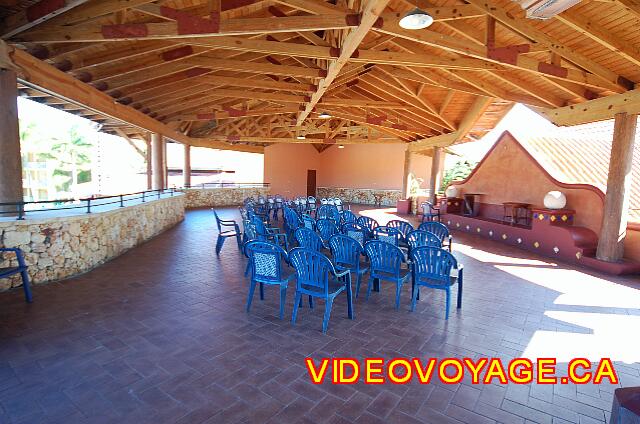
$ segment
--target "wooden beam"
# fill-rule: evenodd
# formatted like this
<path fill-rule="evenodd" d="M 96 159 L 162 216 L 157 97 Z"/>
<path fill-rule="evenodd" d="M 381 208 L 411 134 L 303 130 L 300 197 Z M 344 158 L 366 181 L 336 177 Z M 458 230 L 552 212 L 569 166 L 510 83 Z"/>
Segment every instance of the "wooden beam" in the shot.
<path fill-rule="evenodd" d="M 212 69 L 222 69 L 243 72 L 258 73 L 268 75 L 291 76 L 309 78 L 320 78 L 327 73 L 320 69 L 313 69 L 305 67 L 285 65 L 280 65 L 268 63 L 223 59 L 201 55 L 203 56 L 193 57 L 183 61 L 193 66 L 197 66 Z"/>
<path fill-rule="evenodd" d="M 603 120 L 612 119 L 617 113 L 640 114 L 640 89 L 636 89 L 625 93 L 613 95 L 577 104 L 554 109 L 537 109 L 538 112 L 557 125 L 575 125 Z"/>
<path fill-rule="evenodd" d="M 31 31 L 20 36 L 19 40 L 38 43 L 65 42 L 92 42 L 101 41 L 108 42 L 159 39 L 173 39 L 235 35 L 250 35 L 268 33 L 311 31 L 348 28 L 356 26 L 357 18 L 353 15 L 311 15 L 309 16 L 292 16 L 273 18 L 239 18 L 220 21 L 219 26 L 210 23 L 211 28 L 204 30 L 185 28 L 178 22 L 148 23 L 131 23 L 119 25 L 105 25 L 85 24 L 68 27 L 60 26 L 40 31 Z"/>
<path fill-rule="evenodd" d="M 552 51 L 578 66 L 590 72 L 597 77 L 611 89 L 618 92 L 623 92 L 627 90 L 633 89 L 633 82 L 619 75 L 587 57 L 564 45 L 533 26 L 530 21 L 522 17 L 518 17 L 513 14 L 506 11 L 497 3 L 493 0 L 466 0 L 471 4 L 476 6 L 500 22 L 514 31 L 525 36 L 530 39 L 546 46 Z"/>
<path fill-rule="evenodd" d="M 254 88 L 296 92 L 307 93 L 311 92 L 315 90 L 315 86 L 311 84 L 296 83 L 292 83 L 269 80 L 263 80 L 243 78 L 233 77 L 228 77 L 213 75 L 208 75 L 198 78 L 198 81 L 203 81 L 211 84 L 220 85 L 226 85 L 236 87 Z"/>
<path fill-rule="evenodd" d="M 416 141 L 409 144 L 408 150 L 414 152 L 420 152 L 435 147 L 445 147 L 453 144 L 461 140 L 472 130 L 474 125 L 492 103 L 495 99 L 488 97 L 479 97 L 473 103 L 458 126 L 458 130 L 451 133 Z"/>
<path fill-rule="evenodd" d="M 390 0 L 367 0 L 363 7 L 359 25 L 347 35 L 341 48 L 339 57 L 334 61 L 330 63 L 326 76 L 319 83 L 318 89 L 311 97 L 304 110 L 298 115 L 298 125 L 301 125 L 321 99 L 326 91 L 335 79 L 356 50 L 366 35 L 376 22 Z"/>
<path fill-rule="evenodd" d="M 20 82 L 25 85 L 39 90 L 45 93 L 62 98 L 70 102 L 78 104 L 119 121 L 128 123 L 135 127 L 148 131 L 161 134 L 180 143 L 201 146 L 203 142 L 184 135 L 171 129 L 166 125 L 154 119 L 135 109 L 116 102 L 108 95 L 37 59 L 25 52 L 17 49 L 13 53 L 12 57 L 17 66 L 27 71 L 20 75 Z M 205 147 L 261 153 L 262 147 L 242 145 L 234 145 L 227 143 L 206 143 Z"/>
<path fill-rule="evenodd" d="M 42 0 L 22 10 L 15 14 L 3 18 L 0 24 L 0 38 L 6 39 L 36 26 L 83 4 L 90 0 L 63 0 L 59 2 L 48 0 Z"/>
<path fill-rule="evenodd" d="M 155 0 L 101 0 L 99 1 L 91 1 L 71 11 L 56 17 L 47 22 L 47 28 L 56 25 L 69 25 L 85 21 L 92 20 L 99 17 L 125 10 L 126 9 L 153 2 Z"/>
<path fill-rule="evenodd" d="M 171 118 L 170 121 L 210 121 L 214 119 L 218 120 L 223 119 L 242 119 L 247 117 L 270 116 L 281 114 L 287 114 L 299 112 L 299 107 L 284 107 L 282 108 L 267 108 L 263 109 L 241 110 L 234 109 L 209 111 L 204 111 L 199 113 L 191 114 L 179 115 Z"/>
<path fill-rule="evenodd" d="M 398 138 L 389 137 L 371 138 L 336 138 L 332 139 L 320 138 L 314 138 L 298 139 L 293 137 L 289 137 L 235 136 L 222 136 L 213 134 L 205 140 L 212 141 L 222 142 L 226 141 L 264 143 L 278 143 L 301 144 L 330 144 L 328 145 L 338 144 L 404 144 L 404 142 Z"/>
<path fill-rule="evenodd" d="M 570 9 L 560 14 L 555 16 L 555 18 L 579 32 L 620 55 L 637 66 L 640 65 L 640 50 L 634 47 L 634 45 L 631 41 L 625 40 L 613 35 L 608 31 L 602 29 L 599 22 L 590 20 L 581 14 L 574 12 Z"/>
<path fill-rule="evenodd" d="M 601 229 L 597 248 L 596 257 L 602 261 L 613 262 L 622 261 L 624 254 L 624 244 L 626 236 L 633 175 L 632 171 L 635 137 L 638 115 L 618 112 L 615 116 L 615 122 L 607 182 L 607 187 Z"/>

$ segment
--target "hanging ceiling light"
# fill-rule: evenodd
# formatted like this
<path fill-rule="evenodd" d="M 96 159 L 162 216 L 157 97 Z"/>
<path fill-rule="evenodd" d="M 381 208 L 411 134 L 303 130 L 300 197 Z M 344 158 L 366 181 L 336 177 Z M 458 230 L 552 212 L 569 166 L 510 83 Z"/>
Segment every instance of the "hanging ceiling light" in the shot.
<path fill-rule="evenodd" d="M 299 140 L 303 140 L 307 138 L 306 137 L 304 134 L 300 134 L 299 136 L 298 134 L 296 138 Z"/>
<path fill-rule="evenodd" d="M 433 22 L 433 18 L 429 14 L 422 10 L 417 7 L 415 9 L 407 13 L 399 22 L 400 27 L 411 30 L 417 30 L 426 28 L 430 26 Z"/>
<path fill-rule="evenodd" d="M 344 149 L 344 145 L 338 145 L 339 150 L 340 149 Z"/>
<path fill-rule="evenodd" d="M 327 119 L 331 118 L 331 115 L 329 113 L 325 112 L 321 112 L 319 115 L 319 118 L 322 119 Z"/>

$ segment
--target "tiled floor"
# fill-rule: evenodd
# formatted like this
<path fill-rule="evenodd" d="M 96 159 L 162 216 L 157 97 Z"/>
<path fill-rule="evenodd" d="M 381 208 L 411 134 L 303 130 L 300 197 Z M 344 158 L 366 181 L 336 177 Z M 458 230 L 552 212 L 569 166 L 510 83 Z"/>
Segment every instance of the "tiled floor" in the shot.
<path fill-rule="evenodd" d="M 278 320 L 276 290 L 268 290 L 265 302 L 255 300 L 251 314 L 244 312 L 248 284 L 241 274 L 245 263 L 234 242 L 228 240 L 220 257 L 214 256 L 215 230 L 210 210 L 189 211 L 183 223 L 143 245 L 85 275 L 59 283 L 35 287 L 35 304 L 24 305 L 19 291 L 0 294 L 0 423 L 234 423 L 302 423 L 321 422 L 344 423 L 598 423 L 607 420 L 614 388 L 610 385 L 502 385 L 472 386 L 467 378 L 463 384 L 340 386 L 310 384 L 303 361 L 306 356 L 403 357 L 486 356 L 508 358 L 519 356 L 599 357 L 610 356 L 615 362 L 623 386 L 640 385 L 640 321 L 640 294 L 632 279 L 613 279 L 577 271 L 495 243 L 456 234 L 454 252 L 465 266 L 466 277 L 463 309 L 443 320 L 443 293 L 425 292 L 416 312 L 409 313 L 409 287 L 403 292 L 401 311 L 393 309 L 392 286 L 386 285 L 367 302 L 361 297 L 356 300 L 356 320 L 347 320 L 345 298 L 337 299 L 327 335 L 321 333 L 322 308 L 301 309 L 297 326 Z M 287 317 L 291 315 L 293 290 L 289 291 Z M 227 208 L 221 215 L 231 218 L 236 212 Z M 392 217 L 385 212 L 369 211 L 378 217 Z"/>

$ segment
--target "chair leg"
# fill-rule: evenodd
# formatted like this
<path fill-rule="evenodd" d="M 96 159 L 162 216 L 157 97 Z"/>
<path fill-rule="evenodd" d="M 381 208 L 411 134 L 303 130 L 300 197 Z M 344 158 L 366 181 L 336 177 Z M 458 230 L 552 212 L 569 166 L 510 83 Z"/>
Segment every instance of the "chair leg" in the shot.
<path fill-rule="evenodd" d="M 367 289 L 366 300 L 368 300 L 370 296 L 372 290 L 373 284 L 373 279 L 371 276 L 368 280 Z"/>
<path fill-rule="evenodd" d="M 356 296 L 356 299 L 359 295 L 360 288 L 361 284 L 362 274 L 358 273 L 357 272 L 356 290 L 355 298 Z"/>
<path fill-rule="evenodd" d="M 400 304 L 400 299 L 402 287 L 403 284 L 401 282 L 397 282 L 399 283 L 396 283 L 396 300 L 395 304 L 396 310 L 399 310 Z"/>
<path fill-rule="evenodd" d="M 245 277 L 248 276 L 249 273 L 251 268 L 251 260 L 249 260 L 246 267 L 244 275 Z"/>
<path fill-rule="evenodd" d="M 218 256 L 223 246 L 225 239 L 224 237 L 220 236 L 219 235 L 216 244 L 216 253 Z"/>
<path fill-rule="evenodd" d="M 414 289 L 413 289 L 411 306 L 411 310 L 412 312 L 415 311 L 416 302 L 419 295 L 419 285 L 415 285 Z"/>
<path fill-rule="evenodd" d="M 326 333 L 331 312 L 333 302 L 333 298 L 327 298 L 326 300 L 324 317 L 323 320 L 323 333 Z"/>
<path fill-rule="evenodd" d="M 298 292 L 297 290 L 295 296 L 294 307 L 292 317 L 292 324 L 294 325 L 296 321 L 297 317 L 298 310 L 301 303 L 302 297 L 302 293 Z"/>
<path fill-rule="evenodd" d="M 284 287 L 280 287 L 280 311 L 279 318 L 282 320 L 284 316 L 284 312 L 286 300 L 286 292 L 287 286 L 282 286 Z"/>
<path fill-rule="evenodd" d="M 249 293 L 248 296 L 246 308 L 246 311 L 249 312 L 250 310 L 251 305 L 253 296 L 254 294 L 256 282 L 253 279 L 250 283 Z"/>
<path fill-rule="evenodd" d="M 457 305 L 457 309 L 461 309 L 462 305 L 463 284 L 462 274 L 458 282 Z"/>
<path fill-rule="evenodd" d="M 449 313 L 450 307 L 450 288 L 448 287 L 445 289 L 446 293 L 446 302 L 445 319 L 448 320 Z"/>
<path fill-rule="evenodd" d="M 25 301 L 28 303 L 32 303 L 33 300 L 32 295 L 29 278 L 27 270 L 23 270 L 22 272 L 21 270 L 21 275 L 23 284 L 23 288 L 25 296 Z"/>
<path fill-rule="evenodd" d="M 355 317 L 353 305 L 353 298 L 351 282 L 349 281 L 347 284 L 347 290 L 346 288 L 347 293 L 348 309 L 348 317 L 353 320 Z"/>
<path fill-rule="evenodd" d="M 309 306 L 311 310 L 312 308 L 313 310 L 314 306 L 313 296 L 309 296 Z"/>
<path fill-rule="evenodd" d="M 238 246 L 239 249 L 242 250 L 242 239 L 240 234 L 237 234 L 236 237 L 237 242 Z"/>
<path fill-rule="evenodd" d="M 260 293 L 260 300 L 264 300 L 264 285 L 261 281 L 259 289 Z"/>

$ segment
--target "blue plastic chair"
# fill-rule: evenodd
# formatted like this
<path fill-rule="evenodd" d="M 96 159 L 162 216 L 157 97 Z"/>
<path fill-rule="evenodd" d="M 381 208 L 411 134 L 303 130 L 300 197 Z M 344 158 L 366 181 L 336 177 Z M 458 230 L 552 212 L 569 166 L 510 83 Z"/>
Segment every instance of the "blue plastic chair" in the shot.
<path fill-rule="evenodd" d="M 387 223 L 387 227 L 395 228 L 402 234 L 401 245 L 407 245 L 407 235 L 412 231 L 414 231 L 414 228 L 409 222 L 400 220 L 392 220 Z"/>
<path fill-rule="evenodd" d="M 347 295 L 348 309 L 348 316 L 351 320 L 355 318 L 352 295 L 351 274 L 349 270 L 338 272 L 326 256 L 316 251 L 302 248 L 294 248 L 289 254 L 290 261 L 296 272 L 296 293 L 292 318 L 292 325 L 296 322 L 298 310 L 303 295 L 325 299 L 325 310 L 323 320 L 323 333 L 326 333 L 334 300 L 338 294 L 345 291 Z"/>
<path fill-rule="evenodd" d="M 421 208 L 423 209 L 422 222 L 426 221 L 432 221 L 436 219 L 440 222 L 440 209 L 432 204 L 431 202 L 426 201 L 421 204 Z"/>
<path fill-rule="evenodd" d="M 341 228 L 341 232 L 345 235 L 354 239 L 364 246 L 367 240 L 367 231 L 355 223 L 345 223 Z"/>
<path fill-rule="evenodd" d="M 337 225 L 334 221 L 330 219 L 325 218 L 323 219 L 318 219 L 316 222 L 316 227 L 325 247 L 328 248 L 329 246 L 329 239 L 334 235 L 340 233 Z"/>
<path fill-rule="evenodd" d="M 278 245 L 282 243 L 285 249 L 288 249 L 288 242 L 286 233 L 281 233 L 279 228 L 275 227 L 266 227 L 265 223 L 255 215 L 250 221 L 255 225 L 258 235 L 269 241 L 273 242 Z"/>
<path fill-rule="evenodd" d="M 0 268 L 0 278 L 7 278 L 19 273 L 21 275 L 23 291 L 24 291 L 25 299 L 26 303 L 32 303 L 33 299 L 30 287 L 30 282 L 27 270 L 28 270 L 24 257 L 23 251 L 18 248 L 0 248 L 0 253 L 5 252 L 11 252 L 15 254 L 18 265 L 16 266 Z"/>
<path fill-rule="evenodd" d="M 249 291 L 246 308 L 249 313 L 254 294 L 256 283 L 260 285 L 260 299 L 264 301 L 264 285 L 275 285 L 279 286 L 280 298 L 280 307 L 279 318 L 283 320 L 286 300 L 286 292 L 289 282 L 294 275 L 293 273 L 286 275 L 283 271 L 282 262 L 288 262 L 288 255 L 280 246 L 273 243 L 258 241 L 251 241 L 246 245 L 245 249 L 249 257 L 251 268 L 251 278 Z"/>
<path fill-rule="evenodd" d="M 283 208 L 284 225 L 284 229 L 286 233 L 289 240 L 293 238 L 294 232 L 296 229 L 302 226 L 302 222 L 295 211 L 286 205 L 284 205 Z"/>
<path fill-rule="evenodd" d="M 307 214 L 303 214 L 302 217 L 302 223 L 304 227 L 310 230 L 315 231 L 316 229 L 316 221 L 311 215 Z"/>
<path fill-rule="evenodd" d="M 349 210 L 343 210 L 341 213 L 341 220 L 342 224 L 349 223 L 356 223 L 357 219 L 357 217 L 354 213 Z"/>
<path fill-rule="evenodd" d="M 410 250 L 420 247 L 425 247 L 423 246 L 442 248 L 442 243 L 440 238 L 434 234 L 428 231 L 420 230 L 414 230 L 408 234 L 407 239 L 408 244 Z"/>
<path fill-rule="evenodd" d="M 451 253 L 443 249 L 435 247 L 419 247 L 411 251 L 413 274 L 412 301 L 411 310 L 414 311 L 419 294 L 420 287 L 425 287 L 443 290 L 446 292 L 446 300 L 445 319 L 448 319 L 450 306 L 451 287 L 458 283 L 457 304 L 457 308 L 460 309 L 462 305 L 463 281 L 463 268 Z"/>
<path fill-rule="evenodd" d="M 335 205 L 327 204 L 323 204 L 318 209 L 316 215 L 316 219 L 330 219 L 339 224 L 341 219 L 340 213 Z"/>
<path fill-rule="evenodd" d="M 368 300 L 373 286 L 374 280 L 395 282 L 396 286 L 396 298 L 395 307 L 399 310 L 400 302 L 400 297 L 403 284 L 411 277 L 410 271 L 401 267 L 402 263 L 406 263 L 405 255 L 399 248 L 389 243 L 377 240 L 373 240 L 366 243 L 365 247 L 365 251 L 370 263 L 370 268 L 366 299 Z"/>
<path fill-rule="evenodd" d="M 356 275 L 356 298 L 358 297 L 361 284 L 362 275 L 368 271 L 368 265 L 361 262 L 362 257 L 364 253 L 364 248 L 359 242 L 352 238 L 341 234 L 336 234 L 329 239 L 329 243 L 332 255 L 332 261 L 336 269 L 340 271 L 348 270 Z"/>
<path fill-rule="evenodd" d="M 357 224 L 366 231 L 367 240 L 373 239 L 373 232 L 375 228 L 379 226 L 379 223 L 375 219 L 365 216 L 360 216 L 357 220 Z"/>
<path fill-rule="evenodd" d="M 216 243 L 216 253 L 218 256 L 222 248 L 226 239 L 230 237 L 235 237 L 237 241 L 238 247 L 240 249 L 242 249 L 242 234 L 238 225 L 235 220 L 224 220 L 220 219 L 220 218 L 215 210 L 213 210 L 218 230 L 218 235 Z M 228 230 L 223 228 L 234 228 Z"/>
<path fill-rule="evenodd" d="M 434 234 L 440 238 L 443 248 L 447 247 L 450 253 L 452 250 L 452 237 L 446 225 L 439 222 L 431 221 L 429 222 L 425 222 L 420 225 L 419 229 L 424 231 L 428 231 Z"/>
<path fill-rule="evenodd" d="M 300 227 L 295 232 L 295 238 L 298 243 L 299 247 L 317 251 L 320 252 L 324 246 L 321 238 L 318 234 L 313 231 L 303 227 Z"/>
<path fill-rule="evenodd" d="M 402 238 L 402 235 L 399 230 L 386 226 L 378 226 L 373 231 L 375 239 L 391 244 L 397 247 L 400 247 L 400 242 Z"/>

